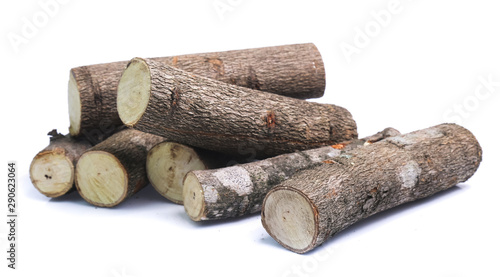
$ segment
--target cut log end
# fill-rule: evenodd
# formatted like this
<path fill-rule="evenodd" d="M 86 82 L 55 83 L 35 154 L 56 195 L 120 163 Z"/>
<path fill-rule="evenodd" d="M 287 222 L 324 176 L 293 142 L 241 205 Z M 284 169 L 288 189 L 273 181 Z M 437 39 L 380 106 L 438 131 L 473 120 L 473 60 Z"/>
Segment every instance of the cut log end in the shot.
<path fill-rule="evenodd" d="M 179 204 L 183 204 L 183 184 L 184 178 L 189 171 L 196 170 L 203 170 L 207 168 L 198 155 L 192 148 L 177 143 L 169 142 L 164 142 L 157 145 L 149 151 L 146 164 L 147 174 L 149 180 L 153 186 L 161 195 L 175 203 Z"/>
<path fill-rule="evenodd" d="M 86 201 L 94 205 L 104 207 L 112 207 L 122 202 L 127 195 L 128 185 L 128 178 L 126 170 L 116 157 L 106 152 L 100 151 L 89 151 L 82 155 L 76 166 L 76 186 L 79 193 Z"/>
<path fill-rule="evenodd" d="M 70 124 L 69 131 L 71 136 L 76 136 L 80 135 L 81 123 L 82 116 L 81 113 L 82 108 L 81 105 L 81 101 L 80 94 L 76 80 L 73 73 L 71 71 L 70 75 L 70 79 L 68 85 L 68 102 L 69 116 Z"/>
<path fill-rule="evenodd" d="M 144 113 L 148 105 L 151 92 L 151 75 L 148 66 L 144 60 L 139 58 L 136 58 L 132 60 L 124 71 L 118 85 L 117 94 L 117 108 L 119 116 L 123 123 L 128 127 L 132 127 L 137 123 Z"/>
<path fill-rule="evenodd" d="M 72 162 L 66 157 L 64 149 L 60 148 L 56 148 L 49 151 L 44 151 L 35 156 L 30 166 L 30 178 L 35 187 L 44 195 L 50 197 L 57 197 L 65 194 L 73 187 L 74 175 L 74 167 Z"/>
<path fill-rule="evenodd" d="M 278 242 L 286 248 L 298 253 L 302 253 L 306 252 L 314 245 L 318 232 L 318 215 L 317 210 L 308 198 L 299 191 L 288 187 L 272 190 L 265 199 L 262 209 L 262 222 L 264 227 L 271 236 Z"/>
<path fill-rule="evenodd" d="M 196 176 L 192 173 L 188 173 L 185 178 L 183 190 L 183 199 L 185 210 L 188 215 L 192 220 L 196 221 L 200 221 L 204 215 L 205 206 L 204 191 L 201 185 Z"/>

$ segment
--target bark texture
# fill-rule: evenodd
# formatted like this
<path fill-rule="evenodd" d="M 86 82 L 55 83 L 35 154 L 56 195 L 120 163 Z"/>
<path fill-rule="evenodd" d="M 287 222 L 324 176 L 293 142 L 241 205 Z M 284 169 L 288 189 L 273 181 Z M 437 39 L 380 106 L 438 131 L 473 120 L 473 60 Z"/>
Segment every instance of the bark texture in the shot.
<path fill-rule="evenodd" d="M 126 66 L 127 62 L 117 62 L 115 63 L 102 64 L 73 68 L 70 72 L 70 79 L 74 79 L 75 85 L 77 88 L 77 93 L 74 97 L 79 98 L 80 112 L 79 114 L 80 118 L 78 128 L 74 121 L 70 116 L 70 134 L 73 136 L 83 136 L 97 144 L 113 134 L 122 124 L 118 115 L 116 104 L 116 88 L 121 74 Z M 76 109 L 70 102 L 69 109 Z M 76 111 L 70 110 L 69 114 L 76 113 Z"/>
<path fill-rule="evenodd" d="M 206 77 L 230 84 L 236 85 L 302 99 L 322 97 L 325 87 L 325 71 L 321 55 L 313 43 L 301 44 L 209 53 L 154 58 L 155 61 Z M 77 67 L 70 70 L 79 93 L 81 104 L 81 124 L 79 129 L 75 126 L 70 127 L 72 136 L 83 135 L 107 135 L 113 133 L 113 129 L 121 124 L 116 108 L 116 89 L 123 70 L 127 67 L 128 61 L 117 62 Z"/>
<path fill-rule="evenodd" d="M 266 197 L 262 209 L 262 222 L 268 233 L 283 246 L 297 253 L 303 253 L 311 250 L 320 245 L 335 234 L 362 219 L 377 213 L 405 203 L 429 196 L 465 181 L 473 175 L 481 162 L 482 150 L 476 138 L 465 128 L 452 124 L 443 124 L 404 135 L 389 138 L 369 146 L 353 150 L 334 158 L 332 163 L 319 165 L 301 172 L 271 190 Z M 304 247 L 296 248 L 284 241 L 291 241 L 289 231 L 281 229 L 278 226 L 288 226 L 292 230 L 295 223 L 305 222 L 309 219 L 301 220 L 287 209 L 279 212 L 280 208 L 278 204 L 272 209 L 268 208 L 268 201 L 275 195 L 290 195 L 305 199 L 312 210 L 313 233 L 309 234 L 311 241 Z M 302 230 L 293 230 L 294 234 L 300 234 Z M 273 202 L 278 203 L 280 199 L 273 199 Z M 295 217 L 295 222 L 287 222 Z M 303 210 L 310 209 L 304 205 Z"/>
<path fill-rule="evenodd" d="M 48 197 L 58 197 L 66 194 L 74 190 L 74 169 L 78 160 L 83 153 L 91 147 L 90 142 L 83 138 L 73 138 L 68 135 L 63 135 L 59 133 L 54 129 L 46 135 L 50 135 L 50 144 L 37 154 L 33 159 L 30 166 L 30 177 L 31 181 L 37 190 Z"/>
<path fill-rule="evenodd" d="M 184 194 L 184 203 L 189 216 L 195 221 L 213 220 L 237 217 L 261 211 L 261 205 L 266 194 L 274 187 L 301 170 L 322 163 L 331 163 L 331 159 L 347 151 L 373 143 L 387 137 L 400 135 L 398 131 L 392 128 L 387 128 L 382 131 L 369 137 L 358 140 L 354 140 L 335 145 L 275 156 L 267 159 L 239 165 L 217 169 L 207 170 L 196 170 L 187 174 L 191 177 L 184 179 L 196 182 L 201 186 L 201 191 L 192 191 Z M 200 211 L 192 212 L 194 206 L 202 207 Z M 200 201 L 204 203 L 194 203 Z"/>
<path fill-rule="evenodd" d="M 134 123 L 126 123 L 120 105 L 118 109 L 122 120 L 128 126 L 146 132 L 166 137 L 171 141 L 237 156 L 245 155 L 250 151 L 255 152 L 257 158 L 268 157 L 337 143 L 357 138 L 356 124 L 348 110 L 335 105 L 314 103 L 227 84 L 210 79 L 196 76 L 184 71 L 147 59 L 135 58 L 130 63 L 146 63 L 151 79 L 149 102 L 142 116 Z M 119 102 L 122 93 L 119 89 L 118 94 Z M 121 82 L 125 82 L 123 77 Z"/>
<path fill-rule="evenodd" d="M 136 193 L 147 185 L 146 160 L 148 151 L 153 147 L 164 140 L 165 138 L 131 129 L 125 129 L 113 135 L 102 142 L 94 146 L 85 152 L 77 165 L 76 174 L 76 187 L 79 192 L 86 201 L 96 206 L 111 207 L 117 205 Z M 81 175 L 87 173 L 81 171 L 80 162 L 88 155 L 93 152 L 104 152 L 109 154 L 118 160 L 121 167 L 126 171 L 126 189 L 121 199 L 111 204 L 103 204 L 83 193 L 81 187 L 89 184 L 81 183 Z M 111 181 L 111 178 L 107 178 L 106 174 L 105 165 L 92 179 L 104 181 L 95 185 L 98 187 L 105 187 L 111 184 L 105 181 Z M 96 162 L 94 166 L 98 167 L 102 165 Z M 102 175 L 99 178 L 97 175 Z"/>

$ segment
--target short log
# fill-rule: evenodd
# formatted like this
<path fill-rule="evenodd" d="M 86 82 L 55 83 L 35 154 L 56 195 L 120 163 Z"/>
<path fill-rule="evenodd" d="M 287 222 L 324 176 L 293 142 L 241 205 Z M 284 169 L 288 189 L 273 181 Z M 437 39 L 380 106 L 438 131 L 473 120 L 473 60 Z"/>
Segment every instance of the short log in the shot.
<path fill-rule="evenodd" d="M 302 171 L 271 190 L 265 198 L 262 210 L 262 223 L 267 232 L 279 243 L 289 250 L 299 253 L 305 253 L 320 245 L 335 234 L 362 219 L 404 203 L 430 196 L 467 180 L 475 173 L 481 161 L 482 155 L 481 147 L 473 134 L 464 128 L 453 124 L 444 124 L 400 136 L 392 137 L 366 147 L 353 150 L 332 159 L 331 163 L 321 165 Z"/>

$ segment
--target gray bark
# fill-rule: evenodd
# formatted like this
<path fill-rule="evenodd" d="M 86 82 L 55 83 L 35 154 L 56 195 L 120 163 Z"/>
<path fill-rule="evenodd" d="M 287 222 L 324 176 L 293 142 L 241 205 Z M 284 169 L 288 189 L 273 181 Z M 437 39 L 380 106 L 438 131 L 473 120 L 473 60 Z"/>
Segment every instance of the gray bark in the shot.
<path fill-rule="evenodd" d="M 332 163 L 319 165 L 301 172 L 271 190 L 266 197 L 262 210 L 262 223 L 270 235 L 286 248 L 298 253 L 304 253 L 315 248 L 343 229 L 364 218 L 402 204 L 432 195 L 469 179 L 476 171 L 481 161 L 482 151 L 478 142 L 471 132 L 462 127 L 452 124 L 444 124 L 403 135 L 389 138 L 369 146 L 353 150 L 334 158 Z M 274 194 L 281 191 L 290 191 L 304 196 L 314 211 L 314 238 L 307 247 L 296 249 L 280 240 L 275 234 L 282 232 L 269 226 L 279 226 L 281 222 L 270 222 L 266 218 L 278 209 L 268 210 L 266 201 Z M 283 222 L 290 216 L 283 214 Z M 281 214 L 273 218 L 281 218 Z"/>
<path fill-rule="evenodd" d="M 254 151 L 258 159 L 292 152 L 296 150 L 304 150 L 337 143 L 357 138 L 356 124 L 348 110 L 335 105 L 315 103 L 235 86 L 193 75 L 187 72 L 147 59 L 142 59 L 147 64 L 151 77 L 151 93 L 148 106 L 139 121 L 129 126 L 142 131 L 162 136 L 171 141 L 237 156 L 245 155 L 249 151 Z M 139 62 L 140 59 L 135 59 L 131 62 Z"/>
<path fill-rule="evenodd" d="M 155 61 L 184 70 L 197 75 L 214 79 L 226 83 L 301 99 L 322 97 L 325 89 L 325 71 L 321 55 L 313 43 L 301 44 L 219 52 L 153 58 Z M 116 92 L 118 83 L 122 73 L 129 61 L 116 62 L 84 66 L 71 69 L 71 73 L 75 79 L 80 96 L 81 106 L 81 122 L 80 129 L 71 134 L 75 136 L 84 135 L 90 139 L 96 139 L 100 140 L 113 134 L 118 126 L 122 125 L 116 110 Z"/>
<path fill-rule="evenodd" d="M 199 218 L 191 218 L 196 221 L 213 220 L 237 217 L 253 213 L 260 212 L 263 199 L 270 190 L 299 171 L 318 164 L 331 162 L 333 158 L 347 151 L 373 143 L 387 137 L 400 135 L 398 131 L 392 128 L 387 128 L 374 135 L 362 139 L 349 141 L 345 143 L 281 155 L 263 160 L 217 169 L 193 171 L 189 173 L 199 182 L 203 189 L 204 210 Z M 191 197 L 186 195 L 183 197 Z"/>

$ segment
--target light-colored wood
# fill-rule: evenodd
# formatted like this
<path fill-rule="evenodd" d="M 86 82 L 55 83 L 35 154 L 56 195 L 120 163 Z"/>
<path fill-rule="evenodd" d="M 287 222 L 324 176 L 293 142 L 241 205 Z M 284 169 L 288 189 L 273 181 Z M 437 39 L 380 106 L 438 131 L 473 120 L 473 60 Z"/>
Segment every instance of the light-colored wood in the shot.
<path fill-rule="evenodd" d="M 127 68 L 123 73 L 121 81 L 118 85 L 118 90 L 122 92 L 117 95 L 117 108 L 118 106 L 122 122 L 126 125 L 134 125 L 142 116 L 147 108 L 151 92 L 151 77 L 147 64 L 143 61 L 137 61 L 139 62 L 130 63 Z"/>
<path fill-rule="evenodd" d="M 207 170 L 196 170 L 189 173 L 184 183 L 184 206 L 188 215 L 195 221 L 208 220 L 215 220 L 242 216 L 260 211 L 262 202 L 267 192 L 280 183 L 289 178 L 301 170 L 318 164 L 331 162 L 331 159 L 342 154 L 343 152 L 375 143 L 385 138 L 400 135 L 398 131 L 392 128 L 387 128 L 374 135 L 362 139 L 349 141 L 337 145 L 329 146 L 281 155 L 258 161 Z"/>
<path fill-rule="evenodd" d="M 77 83 L 73 74 L 70 74 L 70 77 L 68 87 L 68 108 L 70 124 L 69 131 L 72 136 L 78 135 L 80 131 L 80 126 L 82 118 L 81 119 L 82 113 L 82 106 L 80 93 L 78 89 Z"/>
<path fill-rule="evenodd" d="M 221 82 L 301 99 L 322 97 L 325 89 L 325 70 L 321 56 L 315 45 L 311 43 L 302 44 L 288 45 L 228 51 L 153 58 L 155 61 L 184 70 L 196 75 L 214 79 Z M 122 125 L 116 109 L 117 102 L 116 97 L 118 82 L 129 61 L 90 65 L 72 68 L 69 84 L 70 132 L 73 137 L 83 135 L 88 138 L 97 134 L 103 136 L 95 144 L 110 136 Z"/>
<path fill-rule="evenodd" d="M 207 169 L 207 167 L 198 154 L 193 148 L 181 144 L 170 142 L 162 142 L 151 149 L 148 153 L 146 168 L 149 180 L 153 186 L 161 195 L 175 203 L 179 204 L 183 204 L 183 184 L 184 178 L 189 171 L 196 170 L 202 170 Z"/>
<path fill-rule="evenodd" d="M 88 202 L 97 206 L 111 207 L 120 202 L 127 196 L 128 183 L 127 172 L 119 160 L 113 155 L 109 153 L 101 151 L 92 151 L 84 153 L 77 164 L 77 179 L 78 189 L 82 197 Z"/>
<path fill-rule="evenodd" d="M 474 135 L 466 129 L 454 124 L 443 124 L 399 136 L 387 138 L 379 142 L 349 151 L 332 159 L 330 163 L 324 163 L 301 171 L 268 192 L 262 207 L 262 224 L 271 237 L 288 249 L 298 253 L 305 253 L 317 247 L 337 233 L 362 219 L 399 205 L 430 196 L 467 180 L 477 171 L 482 158 L 482 150 Z M 305 210 L 313 210 L 313 216 Z"/>
<path fill-rule="evenodd" d="M 74 183 L 74 166 L 72 162 L 65 154 L 65 150 L 62 148 L 56 148 L 56 149 L 40 152 L 33 160 L 30 167 L 30 177 L 32 182 L 41 193 L 49 197 L 57 197 L 65 194 L 70 191 Z"/>
<path fill-rule="evenodd" d="M 203 215 L 205 208 L 205 196 L 204 190 L 195 175 L 188 173 L 185 178 L 183 189 L 183 199 L 185 210 L 189 217 L 195 221 L 200 221 Z M 217 194 L 211 196 L 217 200 Z"/>
<path fill-rule="evenodd" d="M 112 207 L 119 204 L 136 193 L 148 184 L 146 169 L 146 160 L 148 151 L 157 144 L 164 141 L 164 138 L 150 134 L 131 129 L 125 129 L 115 134 L 98 144 L 94 146 L 84 153 L 78 162 L 76 168 L 76 188 L 85 200 L 94 205 L 104 207 Z"/>
<path fill-rule="evenodd" d="M 118 113 L 127 127 L 164 137 L 170 141 L 241 157 L 251 151 L 255 153 L 255 158 L 262 158 L 339 143 L 357 138 L 356 123 L 347 109 L 331 104 L 320 104 L 236 86 L 201 77 L 148 59 L 135 58 L 129 64 L 120 81 L 123 85 L 118 85 Z M 147 71 L 142 68 L 145 63 L 149 68 L 151 85 L 144 85 L 142 76 Z M 132 108 L 130 103 L 139 103 L 148 98 L 147 108 L 140 104 Z M 135 77 L 140 70 L 139 79 Z"/>
<path fill-rule="evenodd" d="M 299 191 L 293 190 L 279 190 L 269 196 L 266 200 L 266 211 L 267 209 L 266 219 L 269 224 L 268 228 L 274 231 L 274 236 L 280 240 L 279 243 L 288 245 L 292 249 L 303 249 L 310 245 L 313 241 L 315 236 L 317 236 L 316 228 L 315 224 L 317 215 L 317 211 L 310 203 L 309 199 Z"/>
<path fill-rule="evenodd" d="M 50 144 L 37 154 L 33 159 L 30 166 L 30 179 L 37 190 L 48 197 L 59 197 L 68 193 L 74 191 L 75 169 L 75 165 L 82 154 L 91 147 L 91 143 L 87 140 L 83 138 L 74 138 L 69 135 L 63 135 L 59 133 L 54 129 L 46 135 L 50 136 Z"/>

